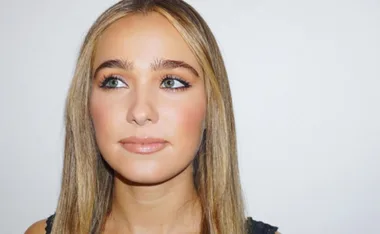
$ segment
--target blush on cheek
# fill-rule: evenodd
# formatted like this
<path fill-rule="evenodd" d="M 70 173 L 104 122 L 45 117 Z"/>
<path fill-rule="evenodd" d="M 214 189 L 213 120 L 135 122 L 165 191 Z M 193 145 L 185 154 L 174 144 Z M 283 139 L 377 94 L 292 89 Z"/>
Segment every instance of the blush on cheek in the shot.
<path fill-rule="evenodd" d="M 107 120 L 107 111 L 105 111 L 104 105 L 102 101 L 98 100 L 96 97 L 92 97 L 90 104 L 90 113 L 95 126 L 95 129 L 102 126 Z"/>
<path fill-rule="evenodd" d="M 118 130 L 117 123 L 120 118 L 119 114 L 120 110 L 118 108 L 114 103 L 110 102 L 110 98 L 104 95 L 99 92 L 95 91 L 90 101 L 90 112 L 94 125 L 96 134 L 98 140 L 107 139 L 112 139 L 113 135 L 115 135 L 117 128 Z"/>
<path fill-rule="evenodd" d="M 183 112 L 184 117 L 182 122 L 183 126 L 188 128 L 191 129 L 200 129 L 204 120 L 205 115 L 204 110 L 201 109 L 203 108 L 196 108 L 198 109 L 193 109 L 186 111 Z"/>
<path fill-rule="evenodd" d="M 206 110 L 205 105 L 201 104 L 203 105 L 193 105 L 190 107 L 186 107 L 181 110 L 181 114 L 182 118 L 180 122 L 181 127 L 184 134 L 186 134 L 185 137 L 196 137 L 194 138 L 200 137 L 200 135 L 203 129 L 202 128 L 204 123 L 206 112 Z"/>

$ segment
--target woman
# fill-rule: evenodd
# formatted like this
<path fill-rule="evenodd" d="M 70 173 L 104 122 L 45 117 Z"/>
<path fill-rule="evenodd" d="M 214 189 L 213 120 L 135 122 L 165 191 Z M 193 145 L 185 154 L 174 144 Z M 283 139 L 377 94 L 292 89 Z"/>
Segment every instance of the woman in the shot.
<path fill-rule="evenodd" d="M 229 85 L 222 57 L 212 33 L 200 15 L 188 4 L 179 0 L 125 0 L 116 4 L 103 13 L 94 24 L 86 37 L 82 47 L 66 104 L 66 125 L 65 156 L 61 192 L 55 215 L 34 224 L 27 230 L 26 234 L 43 233 L 61 234 L 66 233 L 218 233 L 234 234 L 253 233 L 275 233 L 277 228 L 245 217 L 238 170 L 234 118 Z"/>

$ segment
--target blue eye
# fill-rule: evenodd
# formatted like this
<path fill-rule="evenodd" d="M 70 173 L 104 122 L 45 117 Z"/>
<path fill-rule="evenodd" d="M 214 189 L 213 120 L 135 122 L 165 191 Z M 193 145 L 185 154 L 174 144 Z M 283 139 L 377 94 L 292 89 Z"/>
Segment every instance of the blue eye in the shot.
<path fill-rule="evenodd" d="M 164 89 L 167 89 L 175 91 L 179 90 L 183 90 L 192 86 L 189 83 L 178 77 L 166 76 L 162 78 L 162 79 L 160 87 Z M 114 75 L 110 75 L 110 76 L 104 78 L 100 85 L 100 88 L 109 89 L 116 89 L 128 87 L 128 86 L 123 80 L 123 79 L 118 77 Z"/>
<path fill-rule="evenodd" d="M 166 76 L 162 79 L 161 86 L 162 88 L 167 89 L 185 89 L 191 86 L 190 85 L 188 82 L 187 82 L 177 77 Z"/>
<path fill-rule="evenodd" d="M 112 75 L 110 76 L 105 78 L 103 82 L 101 83 L 100 87 L 103 88 L 111 89 L 122 88 L 127 87 L 127 86 L 124 81 L 117 77 Z"/>

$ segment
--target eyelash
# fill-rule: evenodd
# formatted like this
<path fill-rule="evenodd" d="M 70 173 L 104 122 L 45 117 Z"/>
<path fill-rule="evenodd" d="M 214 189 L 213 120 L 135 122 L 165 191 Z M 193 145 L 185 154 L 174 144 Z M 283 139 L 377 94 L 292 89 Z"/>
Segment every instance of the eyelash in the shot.
<path fill-rule="evenodd" d="M 180 82 L 183 86 L 184 87 L 174 88 L 162 88 L 168 90 L 169 90 L 173 92 L 182 91 L 186 89 L 191 87 L 191 84 L 188 82 L 179 77 L 171 75 L 166 75 L 162 77 L 160 81 L 160 85 L 162 85 L 163 82 L 169 79 L 176 80 Z M 103 89 L 109 90 L 113 89 L 117 89 L 119 88 L 110 87 L 106 86 L 109 81 L 115 79 L 127 85 L 120 76 L 112 74 L 109 75 L 106 76 L 105 75 L 100 83 L 99 87 Z"/>
<path fill-rule="evenodd" d="M 170 79 L 178 81 L 183 85 L 183 87 L 175 88 L 162 88 L 168 90 L 175 92 L 178 91 L 184 91 L 186 89 L 191 87 L 190 83 L 176 76 L 170 75 L 166 75 L 161 78 L 160 85 L 165 81 Z"/>
<path fill-rule="evenodd" d="M 103 89 L 109 90 L 112 89 L 117 89 L 115 88 L 106 86 L 109 81 L 114 79 L 119 81 L 125 84 L 125 83 L 122 79 L 122 78 L 117 75 L 112 74 L 110 75 L 104 76 L 100 83 L 99 87 Z"/>

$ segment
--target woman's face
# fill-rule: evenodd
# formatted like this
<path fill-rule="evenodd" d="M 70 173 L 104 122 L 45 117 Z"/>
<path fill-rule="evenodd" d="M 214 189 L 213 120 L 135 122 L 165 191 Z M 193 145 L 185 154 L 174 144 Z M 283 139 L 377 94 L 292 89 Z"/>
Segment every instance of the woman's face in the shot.
<path fill-rule="evenodd" d="M 201 142 L 206 112 L 206 96 L 203 78 L 202 70 L 195 57 L 181 36 L 176 30 L 164 17 L 157 13 L 153 13 L 146 15 L 133 15 L 121 19 L 112 24 L 102 35 L 97 44 L 93 67 L 94 78 L 90 104 L 90 109 L 96 134 L 96 141 L 104 159 L 116 172 L 128 180 L 137 183 L 150 184 L 163 182 L 175 176 L 186 169 L 190 170 L 194 158 Z"/>

